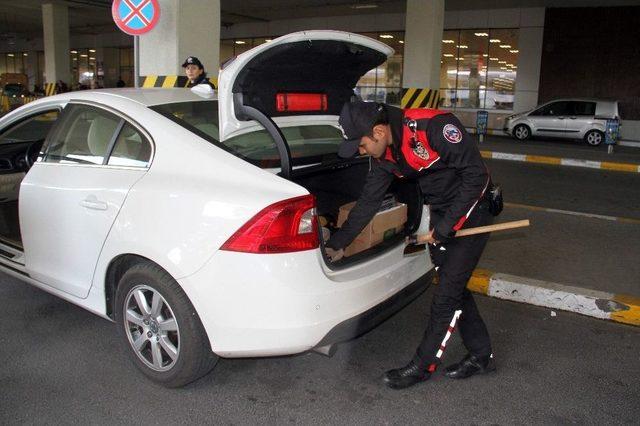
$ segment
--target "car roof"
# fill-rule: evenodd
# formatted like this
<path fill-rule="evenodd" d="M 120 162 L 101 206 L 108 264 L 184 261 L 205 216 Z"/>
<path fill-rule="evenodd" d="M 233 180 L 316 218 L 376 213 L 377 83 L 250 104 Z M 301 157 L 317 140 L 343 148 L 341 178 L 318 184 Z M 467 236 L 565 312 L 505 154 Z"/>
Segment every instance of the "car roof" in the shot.
<path fill-rule="evenodd" d="M 151 106 L 172 103 L 195 101 L 217 100 L 217 94 L 210 98 L 199 95 L 187 88 L 119 88 L 117 89 L 105 89 L 78 91 L 64 93 L 45 98 L 51 100 L 90 100 L 99 101 L 111 97 L 127 99 L 145 106 Z"/>
<path fill-rule="evenodd" d="M 552 102 L 563 101 L 572 101 L 591 102 L 601 102 L 615 103 L 619 101 L 609 99 L 605 99 L 585 98 L 559 98 L 557 99 L 553 99 L 546 102 L 544 103 L 547 104 Z"/>

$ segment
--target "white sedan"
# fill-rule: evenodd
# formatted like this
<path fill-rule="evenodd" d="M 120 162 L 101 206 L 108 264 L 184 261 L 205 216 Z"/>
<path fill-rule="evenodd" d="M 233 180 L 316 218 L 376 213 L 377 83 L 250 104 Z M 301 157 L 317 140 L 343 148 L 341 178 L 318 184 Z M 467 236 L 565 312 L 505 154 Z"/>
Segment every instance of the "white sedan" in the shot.
<path fill-rule="evenodd" d="M 114 321 L 135 364 L 151 379 L 171 387 L 181 386 L 209 372 L 219 357 L 249 357 L 291 354 L 311 350 L 330 354 L 336 343 L 361 335 L 410 302 L 426 288 L 433 264 L 425 253 L 405 257 L 403 235 L 414 231 L 420 223 L 421 199 L 416 184 L 401 181 L 390 190 L 409 207 L 405 231 L 371 249 L 333 264 L 326 260 L 318 217 L 336 217 L 339 206 L 357 198 L 369 168 L 366 157 L 343 162 L 335 156 L 341 139 L 336 117 L 343 103 L 351 98 L 355 84 L 364 73 L 384 62 L 393 50 L 380 42 L 359 35 L 330 31 L 311 31 L 287 35 L 238 56 L 221 71 L 217 94 L 185 89 L 123 89 L 73 92 L 37 100 L 0 119 L 0 270 Z"/>

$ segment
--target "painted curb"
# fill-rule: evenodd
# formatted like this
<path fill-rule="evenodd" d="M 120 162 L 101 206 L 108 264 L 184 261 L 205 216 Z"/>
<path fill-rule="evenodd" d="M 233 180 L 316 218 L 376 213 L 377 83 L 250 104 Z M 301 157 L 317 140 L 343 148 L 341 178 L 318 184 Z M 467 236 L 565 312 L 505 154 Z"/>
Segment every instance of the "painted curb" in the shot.
<path fill-rule="evenodd" d="M 640 326 L 640 298 L 631 296 L 598 291 L 527 278 L 480 269 L 476 269 L 473 273 L 467 288 L 473 292 L 496 298 L 572 312 L 593 317 L 631 325 Z"/>
<path fill-rule="evenodd" d="M 510 153 L 481 150 L 480 152 L 483 158 L 514 161 L 527 162 L 541 164 L 567 166 L 618 171 L 625 172 L 640 173 L 640 164 L 597 161 L 557 157 Z"/>

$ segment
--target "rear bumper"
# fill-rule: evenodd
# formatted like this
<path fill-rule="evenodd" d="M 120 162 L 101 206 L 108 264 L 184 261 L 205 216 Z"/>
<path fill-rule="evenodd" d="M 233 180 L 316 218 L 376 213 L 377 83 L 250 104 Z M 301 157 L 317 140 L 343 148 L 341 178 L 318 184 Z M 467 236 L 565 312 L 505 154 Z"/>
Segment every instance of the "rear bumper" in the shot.
<path fill-rule="evenodd" d="M 426 291 L 432 282 L 435 275 L 435 270 L 431 269 L 430 271 L 387 300 L 354 317 L 344 321 L 333 328 L 321 341 L 317 346 L 320 347 L 350 340 L 360 336 L 371 330 L 402 309 Z"/>
<path fill-rule="evenodd" d="M 403 256 L 404 244 L 399 244 L 372 259 L 344 269 L 333 271 L 325 267 L 320 250 L 274 255 L 256 255 L 219 251 L 206 266 L 195 274 L 178 280 L 195 308 L 206 331 L 213 351 L 223 357 L 257 357 L 295 354 L 326 345 L 326 341 L 337 342 L 354 337 L 370 329 L 400 309 L 420 294 L 428 285 L 427 275 L 434 268 L 427 253 L 409 257 Z"/>

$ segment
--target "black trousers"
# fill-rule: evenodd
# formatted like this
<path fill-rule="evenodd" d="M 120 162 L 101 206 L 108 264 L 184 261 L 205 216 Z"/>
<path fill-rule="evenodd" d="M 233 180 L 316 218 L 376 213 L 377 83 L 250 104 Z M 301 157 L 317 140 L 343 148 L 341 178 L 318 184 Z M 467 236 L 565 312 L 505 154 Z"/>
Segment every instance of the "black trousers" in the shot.
<path fill-rule="evenodd" d="M 456 310 L 462 310 L 458 325 L 464 345 L 471 354 L 478 356 L 490 355 L 492 351 L 488 331 L 480 315 L 472 295 L 466 286 L 478 262 L 490 235 L 486 233 L 472 236 L 451 239 L 446 243 L 434 246 L 429 246 L 432 259 L 438 269 L 439 283 L 436 287 L 431 305 L 431 312 L 424 335 L 414 357 L 414 363 L 433 371 L 439 360 L 436 356 L 442 344 Z M 493 216 L 489 211 L 488 201 L 482 200 L 475 208 L 463 227 L 467 228 L 486 225 L 493 223 Z M 434 226 L 442 217 L 437 212 L 431 212 L 431 222 Z"/>

